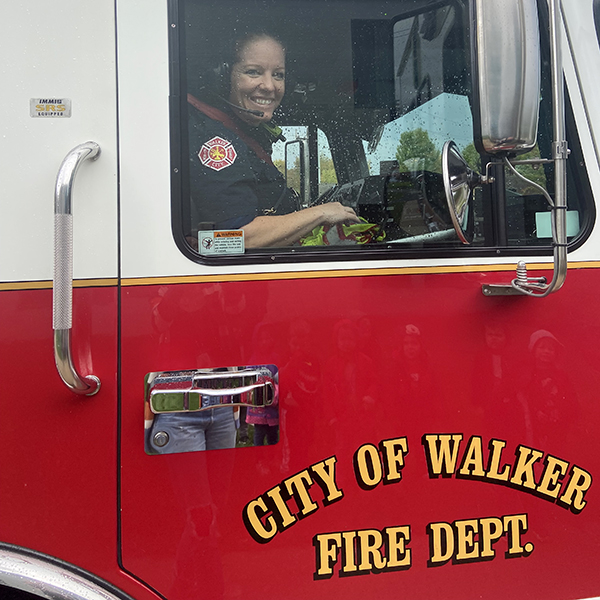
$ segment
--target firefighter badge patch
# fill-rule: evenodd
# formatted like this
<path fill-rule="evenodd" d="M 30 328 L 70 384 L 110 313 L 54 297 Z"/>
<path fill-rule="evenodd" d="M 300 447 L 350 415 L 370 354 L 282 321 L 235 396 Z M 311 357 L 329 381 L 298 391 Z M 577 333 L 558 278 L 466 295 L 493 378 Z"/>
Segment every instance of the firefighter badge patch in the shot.
<path fill-rule="evenodd" d="M 237 154 L 231 142 L 216 136 L 203 144 L 198 154 L 201 163 L 211 169 L 219 171 L 234 164 Z"/>

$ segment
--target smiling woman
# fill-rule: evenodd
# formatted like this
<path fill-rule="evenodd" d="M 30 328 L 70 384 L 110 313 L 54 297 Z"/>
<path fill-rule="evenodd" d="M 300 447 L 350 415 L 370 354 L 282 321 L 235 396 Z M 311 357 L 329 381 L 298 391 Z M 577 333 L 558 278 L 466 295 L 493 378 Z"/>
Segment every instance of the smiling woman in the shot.
<path fill-rule="evenodd" d="M 231 75 L 230 101 L 234 109 L 238 112 L 241 119 L 252 125 L 258 125 L 262 122 L 267 122 L 271 120 L 274 112 L 281 102 L 285 91 L 285 51 L 281 43 L 272 37 L 257 34 L 246 40 L 238 54 L 238 62 L 234 63 Z"/>
<path fill-rule="evenodd" d="M 210 73 L 200 99 L 189 94 L 190 115 L 189 128 L 192 222 L 192 230 L 243 229 L 246 248 L 292 245 L 318 226 L 357 223 L 359 219 L 353 209 L 334 202 L 301 210 L 297 197 L 287 186 L 284 178 L 274 165 L 271 158 L 271 146 L 280 136 L 280 131 L 269 124 L 285 93 L 285 50 L 283 44 L 273 35 L 263 32 L 253 32 L 235 40 L 231 56 Z M 218 80 L 211 86 L 210 77 Z"/>

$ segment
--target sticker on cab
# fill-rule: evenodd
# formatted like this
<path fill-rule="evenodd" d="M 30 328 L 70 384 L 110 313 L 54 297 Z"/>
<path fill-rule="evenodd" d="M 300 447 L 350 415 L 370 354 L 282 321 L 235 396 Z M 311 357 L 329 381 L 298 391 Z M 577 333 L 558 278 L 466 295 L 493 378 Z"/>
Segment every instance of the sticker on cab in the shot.
<path fill-rule="evenodd" d="M 219 171 L 232 165 L 237 157 L 237 154 L 231 142 L 216 136 L 203 144 L 198 154 L 201 164 L 216 171 Z"/>
<path fill-rule="evenodd" d="M 240 229 L 238 230 L 210 230 L 198 232 L 198 246 L 201 255 L 243 254 L 245 249 L 244 244 L 244 231 Z"/>
<path fill-rule="evenodd" d="M 71 100 L 63 97 L 46 97 L 44 98 L 30 98 L 30 116 L 36 118 L 71 118 Z"/>

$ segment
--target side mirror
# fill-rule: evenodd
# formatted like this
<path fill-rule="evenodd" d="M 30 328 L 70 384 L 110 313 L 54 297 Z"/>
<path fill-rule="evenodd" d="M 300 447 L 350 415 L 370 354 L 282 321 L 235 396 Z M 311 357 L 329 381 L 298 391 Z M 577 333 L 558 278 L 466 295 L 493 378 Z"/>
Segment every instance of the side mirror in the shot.
<path fill-rule="evenodd" d="M 536 144 L 540 98 L 540 83 L 541 79 L 539 25 L 536 0 L 514 0 L 506 1 L 474 0 L 476 31 L 476 42 L 474 74 L 474 142 L 478 151 L 487 154 L 528 152 Z"/>
<path fill-rule="evenodd" d="M 449 141 L 444 144 L 442 155 L 442 171 L 445 195 L 453 225 L 457 235 L 463 244 L 470 244 L 473 236 L 468 227 L 469 208 L 471 204 L 473 189 L 482 183 L 482 177 L 470 168 L 460 153 L 454 141 Z"/>
<path fill-rule="evenodd" d="M 536 143 L 540 96 L 540 43 L 536 0 L 505 0 L 501 2 L 473 0 L 476 26 L 476 55 L 474 95 L 474 141 L 478 152 L 497 155 L 496 164 L 503 164 L 519 176 L 507 156 L 531 150 Z M 560 0 L 549 0 L 549 31 L 552 77 L 555 183 L 554 200 L 541 188 L 552 209 L 554 260 L 553 278 L 549 283 L 544 277 L 528 277 L 525 261 L 520 261 L 517 267 L 517 277 L 509 284 L 488 284 L 483 286 L 483 293 L 488 296 L 515 294 L 523 294 L 540 298 L 559 290 L 564 283 L 567 271 L 566 184 L 566 162 L 569 152 L 565 134 L 564 79 L 562 69 L 560 38 Z M 451 141 L 444 146 L 443 171 L 446 197 L 457 234 L 465 242 L 464 214 L 467 214 L 473 188 L 480 183 L 491 183 L 492 179 L 474 174 Z"/>
<path fill-rule="evenodd" d="M 526 152 L 532 149 L 536 143 L 539 112 L 541 78 L 539 28 L 536 0 L 513 0 L 501 2 L 491 2 L 487 0 L 474 0 L 473 4 L 476 28 L 475 33 L 476 43 L 474 73 L 474 143 L 480 153 L 505 155 Z M 454 142 L 447 142 L 443 148 L 442 167 L 446 198 L 455 230 L 460 240 L 467 245 L 472 241 L 467 228 L 469 209 L 473 188 L 484 183 L 492 182 L 490 178 L 483 177 L 469 168 Z"/>

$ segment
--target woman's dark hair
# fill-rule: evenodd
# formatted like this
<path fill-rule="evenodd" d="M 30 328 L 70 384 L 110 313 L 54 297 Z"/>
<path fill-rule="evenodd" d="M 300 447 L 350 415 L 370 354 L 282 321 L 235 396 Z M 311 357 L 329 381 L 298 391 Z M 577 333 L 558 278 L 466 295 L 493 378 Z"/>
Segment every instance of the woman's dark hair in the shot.
<path fill-rule="evenodd" d="M 285 45 L 279 37 L 267 30 L 254 30 L 245 33 L 243 35 L 232 38 L 232 43 L 229 49 L 229 62 L 230 66 L 239 61 L 242 52 L 250 43 L 265 39 L 271 39 L 275 41 L 285 50 Z"/>
<path fill-rule="evenodd" d="M 207 68 L 200 76 L 202 90 L 226 98 L 229 96 L 231 69 L 236 62 L 239 62 L 240 56 L 243 51 L 250 43 L 264 39 L 271 39 L 277 42 L 285 50 L 285 45 L 281 39 L 276 35 L 267 30 L 258 30 L 255 29 L 242 32 L 237 32 L 228 38 L 228 42 L 222 48 L 218 63 Z"/>

